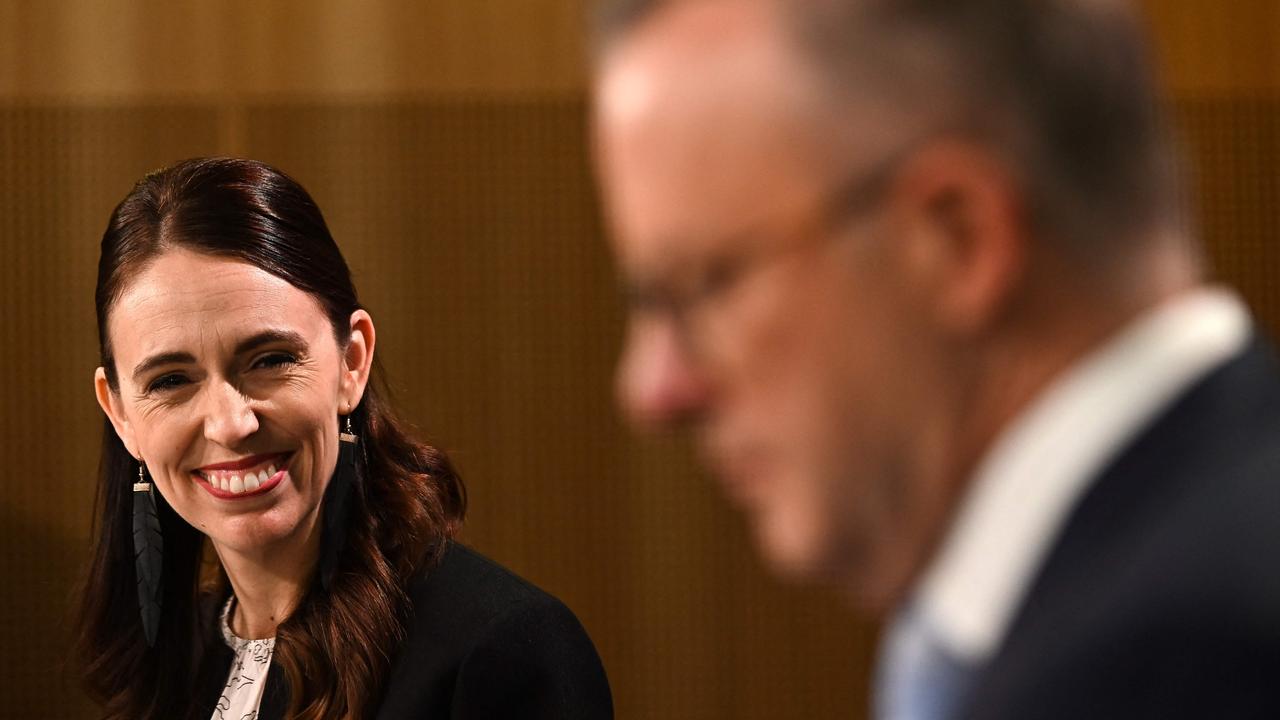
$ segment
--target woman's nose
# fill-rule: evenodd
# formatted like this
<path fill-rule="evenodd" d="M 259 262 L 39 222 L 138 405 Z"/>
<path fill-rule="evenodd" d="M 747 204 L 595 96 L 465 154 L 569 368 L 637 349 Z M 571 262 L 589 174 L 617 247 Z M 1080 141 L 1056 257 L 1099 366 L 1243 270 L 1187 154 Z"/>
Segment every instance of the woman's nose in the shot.
<path fill-rule="evenodd" d="M 204 420 L 204 434 L 207 439 L 225 447 L 233 447 L 258 430 L 259 424 L 249 399 L 229 383 L 221 382 L 210 386 L 207 392 L 206 410 Z"/>

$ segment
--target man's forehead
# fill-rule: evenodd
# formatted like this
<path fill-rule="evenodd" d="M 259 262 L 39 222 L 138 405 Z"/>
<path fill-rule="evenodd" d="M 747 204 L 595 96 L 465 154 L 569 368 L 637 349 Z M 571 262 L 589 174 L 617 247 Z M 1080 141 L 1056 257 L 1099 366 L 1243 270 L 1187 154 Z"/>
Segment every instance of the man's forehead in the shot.
<path fill-rule="evenodd" d="M 815 70 L 812 59 L 798 47 L 774 1 L 686 0 L 667 4 L 623 38 L 604 57 L 597 76 L 595 115 L 599 139 L 616 149 L 620 138 L 647 156 L 667 150 L 685 156 L 695 174 L 725 155 L 742 154 L 782 173 L 780 163 L 793 161 L 828 174 L 839 175 L 866 154 L 890 144 L 901 134 L 899 113 L 891 112 L 882 98 L 859 92 L 857 101 L 834 97 L 828 79 Z M 740 173 L 757 171 L 734 162 Z"/>
<path fill-rule="evenodd" d="M 645 18 L 632 29 L 632 35 L 640 34 L 647 30 L 654 30 L 659 34 L 674 38 L 706 42 L 712 35 L 727 40 L 739 33 L 750 33 L 775 23 L 779 17 L 777 0 L 668 0 L 660 3 Z"/>
<path fill-rule="evenodd" d="M 638 28 L 607 57 L 600 76 L 597 101 L 597 132 L 601 145 L 606 197 L 616 229 L 611 235 L 623 274 L 638 285 L 655 278 L 672 279 L 679 269 L 698 265 L 704 258 L 724 251 L 751 212 L 762 210 L 782 193 L 798 191 L 809 168 L 797 155 L 802 142 L 793 128 L 783 128 L 787 101 L 776 97 L 788 72 L 762 43 L 763 28 L 749 26 L 759 20 L 741 12 L 742 2 L 682 2 Z"/>
<path fill-rule="evenodd" d="M 808 164 L 818 145 L 822 141 L 814 136 L 810 80 L 771 35 L 777 33 L 759 25 L 768 17 L 733 9 L 757 3 L 711 2 L 677 2 L 668 19 L 660 16 L 639 28 L 607 57 L 597 80 L 596 129 L 606 151 L 605 163 L 633 168 L 662 163 L 667 172 L 690 180 L 707 181 L 706 175 L 727 172 L 721 182 L 742 181 L 741 173 L 786 172 L 785 164 Z M 737 13 L 729 31 L 713 22 L 717 14 Z M 681 12 L 691 16 L 685 20 L 676 15 Z"/>
<path fill-rule="evenodd" d="M 655 96 L 664 92 L 678 97 L 692 92 L 697 97 L 710 86 L 723 92 L 738 83 L 765 81 L 776 75 L 795 76 L 794 61 L 782 38 L 777 15 L 771 3 L 760 0 L 685 0 L 665 4 L 649 18 L 620 38 L 606 50 L 600 69 L 605 91 L 620 77 L 625 84 L 652 83 Z"/>

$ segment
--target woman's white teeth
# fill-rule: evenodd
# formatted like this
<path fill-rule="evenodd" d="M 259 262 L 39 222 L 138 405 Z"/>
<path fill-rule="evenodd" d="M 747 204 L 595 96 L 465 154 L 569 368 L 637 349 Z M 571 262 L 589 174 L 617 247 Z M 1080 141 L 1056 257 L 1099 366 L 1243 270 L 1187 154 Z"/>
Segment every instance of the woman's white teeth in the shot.
<path fill-rule="evenodd" d="M 219 489 L 224 492 L 236 494 L 253 491 L 258 489 L 277 473 L 277 468 L 272 464 L 267 468 L 256 473 L 249 472 L 242 475 L 221 475 L 209 478 L 210 485 Z"/>

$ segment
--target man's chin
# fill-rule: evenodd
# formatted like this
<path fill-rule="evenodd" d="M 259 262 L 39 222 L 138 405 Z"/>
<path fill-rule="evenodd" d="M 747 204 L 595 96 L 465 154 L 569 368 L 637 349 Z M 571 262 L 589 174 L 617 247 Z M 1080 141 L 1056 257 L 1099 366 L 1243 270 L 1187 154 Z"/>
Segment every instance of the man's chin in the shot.
<path fill-rule="evenodd" d="M 811 527 L 795 522 L 772 517 L 766 511 L 753 519 L 753 528 L 758 549 L 765 563 L 773 575 L 782 580 L 795 583 L 828 583 L 840 574 L 829 551 L 824 546 L 822 534 Z"/>
<path fill-rule="evenodd" d="M 770 525 L 766 518 L 757 517 L 754 524 L 755 539 L 763 561 L 773 576 L 786 583 L 827 587 L 835 590 L 846 596 L 855 609 L 873 615 L 879 615 L 894 607 L 900 593 L 896 584 L 874 576 L 866 560 L 840 543 L 834 535 L 820 532 L 813 526 L 787 525 L 780 522 Z"/>

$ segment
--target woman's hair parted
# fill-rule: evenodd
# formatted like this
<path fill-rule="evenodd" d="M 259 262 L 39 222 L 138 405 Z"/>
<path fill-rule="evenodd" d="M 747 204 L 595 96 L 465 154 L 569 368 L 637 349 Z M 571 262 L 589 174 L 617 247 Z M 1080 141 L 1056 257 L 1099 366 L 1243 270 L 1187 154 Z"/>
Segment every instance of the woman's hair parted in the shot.
<path fill-rule="evenodd" d="M 274 659 L 288 682 L 291 718 L 363 717 L 377 701 L 410 608 L 406 587 L 414 574 L 435 560 L 461 524 L 466 502 L 464 485 L 443 453 L 412 438 L 389 404 L 377 362 L 362 400 L 350 416 L 363 451 L 357 453 L 358 488 L 350 499 L 350 521 L 339 569 L 326 593 L 316 581 L 277 631 Z M 339 346 L 349 341 L 351 313 L 360 308 L 348 267 L 312 198 L 297 182 L 270 166 L 245 159 L 208 158 L 185 161 L 145 176 L 114 210 L 102 239 L 96 294 L 101 363 L 113 392 L 120 390 L 108 329 L 112 306 L 133 279 L 157 256 L 177 248 L 243 261 L 281 278 L 316 299 L 330 319 Z M 84 682 L 109 719 L 196 717 L 210 709 L 190 707 L 199 690 L 194 684 L 214 670 L 202 666 L 220 636 L 202 609 L 211 605 L 201 584 L 205 539 L 162 501 L 158 502 L 164 542 L 162 617 L 155 648 L 148 648 L 141 629 L 131 535 L 131 492 L 138 464 L 105 419 L 93 534 L 94 547 L 83 589 L 77 621 L 77 653 Z"/>

